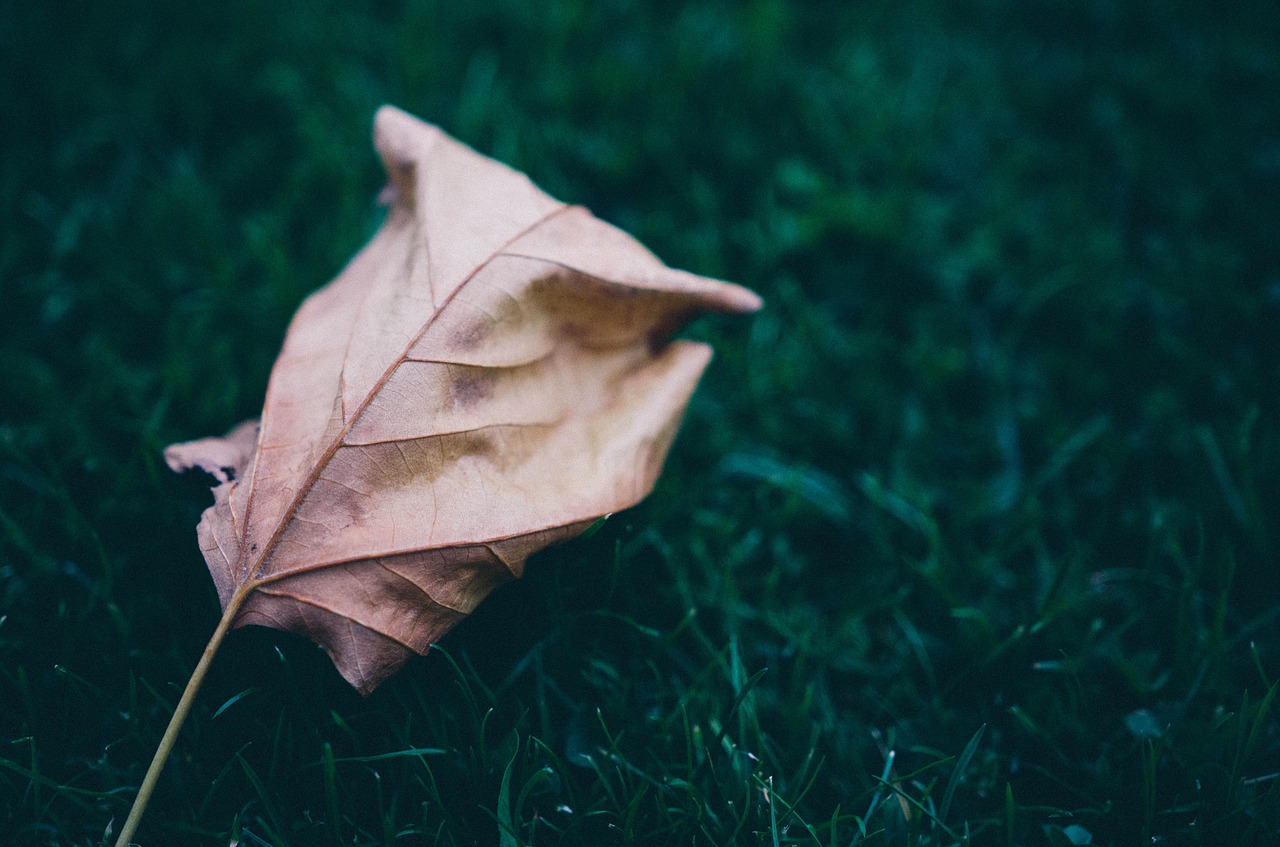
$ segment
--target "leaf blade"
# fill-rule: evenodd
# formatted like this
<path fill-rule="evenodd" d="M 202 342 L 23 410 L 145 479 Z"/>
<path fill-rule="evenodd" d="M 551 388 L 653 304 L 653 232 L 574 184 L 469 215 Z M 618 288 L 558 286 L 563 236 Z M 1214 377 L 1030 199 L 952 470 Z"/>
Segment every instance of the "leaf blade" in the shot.
<path fill-rule="evenodd" d="M 539 549 L 578 534 L 604 515 L 632 506 L 652 489 L 688 401 L 712 355 L 707 345 L 668 339 L 698 311 L 745 312 L 760 307 L 759 297 L 741 287 L 668 268 L 629 235 L 541 192 L 528 178 L 465 147 L 429 125 L 386 106 L 376 116 L 375 139 L 393 189 L 394 203 L 383 227 L 333 282 L 308 297 L 294 318 L 271 377 L 259 428 L 246 424 L 227 437 L 173 446 L 171 465 L 227 469 L 200 526 L 201 546 L 224 605 L 243 595 L 234 625 L 262 624 L 300 633 L 323 645 L 347 681 L 368 694 L 414 653 L 423 653 L 494 588 L 522 573 L 524 560 Z"/>

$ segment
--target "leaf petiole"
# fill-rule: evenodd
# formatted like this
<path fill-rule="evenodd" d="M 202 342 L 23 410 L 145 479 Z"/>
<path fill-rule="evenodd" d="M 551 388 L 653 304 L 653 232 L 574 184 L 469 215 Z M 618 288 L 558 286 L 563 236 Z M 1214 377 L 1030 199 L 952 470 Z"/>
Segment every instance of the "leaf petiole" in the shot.
<path fill-rule="evenodd" d="M 160 775 L 210 666 L 238 611 L 250 593 L 243 585 L 230 599 L 184 690 L 155 753 L 114 847 L 128 847 L 139 824 Z"/>

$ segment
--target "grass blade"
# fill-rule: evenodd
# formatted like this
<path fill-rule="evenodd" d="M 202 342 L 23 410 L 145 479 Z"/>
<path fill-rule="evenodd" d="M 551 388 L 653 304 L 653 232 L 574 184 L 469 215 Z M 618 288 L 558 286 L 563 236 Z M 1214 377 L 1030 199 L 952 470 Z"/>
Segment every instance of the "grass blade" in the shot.
<path fill-rule="evenodd" d="M 966 770 L 975 753 L 987 726 L 983 724 L 970 739 L 956 763 L 943 795 L 943 799 L 939 809 L 938 816 L 941 820 L 946 821 L 955 792 L 962 780 Z"/>

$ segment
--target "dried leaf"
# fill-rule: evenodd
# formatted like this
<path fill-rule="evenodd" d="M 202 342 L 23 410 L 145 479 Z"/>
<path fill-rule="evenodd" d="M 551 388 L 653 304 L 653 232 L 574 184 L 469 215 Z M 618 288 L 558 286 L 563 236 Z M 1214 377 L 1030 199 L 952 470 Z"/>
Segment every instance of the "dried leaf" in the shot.
<path fill-rule="evenodd" d="M 711 355 L 706 345 L 668 339 L 674 331 L 699 311 L 748 312 L 760 307 L 756 295 L 740 287 L 668 268 L 630 237 L 579 207 L 566 206 L 543 193 L 526 177 L 474 151 L 403 112 L 385 106 L 376 117 L 375 142 L 389 176 L 390 211 L 383 227 L 332 283 L 309 296 L 295 316 L 271 376 L 261 422 L 243 424 L 224 437 L 173 445 L 165 456 L 175 471 L 200 466 L 220 481 L 198 528 L 201 546 L 231 625 L 261 624 L 300 633 L 323 645 L 345 678 L 367 694 L 415 652 L 422 653 L 496 586 L 519 575 L 529 554 L 582 531 L 597 517 L 631 506 L 651 491 L 690 395 Z"/>

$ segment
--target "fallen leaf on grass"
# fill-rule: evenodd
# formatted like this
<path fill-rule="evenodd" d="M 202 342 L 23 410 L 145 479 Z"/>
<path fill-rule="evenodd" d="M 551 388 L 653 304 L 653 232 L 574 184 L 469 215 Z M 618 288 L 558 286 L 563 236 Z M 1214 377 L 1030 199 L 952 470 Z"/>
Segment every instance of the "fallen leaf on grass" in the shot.
<path fill-rule="evenodd" d="M 465 616 L 496 586 L 521 574 L 528 555 L 586 529 L 599 517 L 635 504 L 652 489 L 689 398 L 711 355 L 707 346 L 670 337 L 700 311 L 749 312 L 760 307 L 759 297 L 744 288 L 668 268 L 633 239 L 579 207 L 563 205 L 538 189 L 527 177 L 476 153 L 435 128 L 388 106 L 375 117 L 375 142 L 390 179 L 384 196 L 391 207 L 382 229 L 333 281 L 310 296 L 296 313 L 271 374 L 261 420 L 242 423 L 225 436 L 171 445 L 164 455 L 175 472 L 200 467 L 219 482 L 197 531 L 224 612 L 184 690 L 119 835 L 116 847 L 129 844 L 212 660 L 229 629 L 254 623 L 299 633 L 324 646 L 346 680 L 366 695 Z"/>
<path fill-rule="evenodd" d="M 170 446 L 165 457 L 175 471 L 200 466 L 220 481 L 198 529 L 200 543 L 231 627 L 257 623 L 299 633 L 322 645 L 349 683 L 366 694 L 471 611 L 494 587 L 521 574 L 527 556 L 643 499 L 655 482 L 687 402 L 711 354 L 706 345 L 670 339 L 673 332 L 700 311 L 749 312 L 761 305 L 756 295 L 741 287 L 668 268 L 633 239 L 579 207 L 563 205 L 538 189 L 528 178 L 467 148 L 438 129 L 388 106 L 376 115 L 375 142 L 389 176 L 389 214 L 381 230 L 332 283 L 311 295 L 297 312 L 271 376 L 260 424 L 246 421 L 226 436 Z"/>

